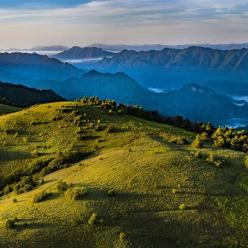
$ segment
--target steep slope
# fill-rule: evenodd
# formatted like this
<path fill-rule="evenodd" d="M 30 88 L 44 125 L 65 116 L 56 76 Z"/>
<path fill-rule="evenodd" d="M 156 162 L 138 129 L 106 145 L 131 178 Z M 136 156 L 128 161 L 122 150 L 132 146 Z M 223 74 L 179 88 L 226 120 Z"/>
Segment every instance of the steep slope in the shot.
<path fill-rule="evenodd" d="M 26 87 L 21 85 L 17 85 L 6 83 L 1 83 L 0 81 L 0 103 L 10 104 L 9 105 L 21 107 L 25 107 L 40 103 L 45 103 L 52 102 L 61 101 L 64 99 L 58 95 L 51 90 L 39 90 Z"/>
<path fill-rule="evenodd" d="M 248 49 L 234 50 L 222 51 L 224 50 L 213 49 L 195 46 L 183 49 L 174 49 L 166 48 L 162 50 L 158 51 L 153 50 L 151 51 L 142 51 L 140 52 L 125 50 L 120 53 L 118 53 L 113 57 L 105 60 L 102 64 L 106 64 L 108 66 L 115 66 L 122 67 L 135 66 L 137 65 L 146 67 L 146 65 L 155 66 L 160 66 L 166 68 L 181 68 L 204 69 L 222 70 L 241 71 L 246 71 L 248 67 Z"/>
<path fill-rule="evenodd" d="M 48 161 L 61 154 L 69 148 L 84 155 L 88 151 L 93 152 L 91 157 L 68 161 L 66 167 L 52 173 L 39 174 L 44 180 L 33 190 L 18 195 L 11 193 L 0 199 L 0 247 L 62 247 L 66 248 L 86 247 L 90 248 L 107 247 L 159 247 L 190 247 L 248 247 L 247 228 L 247 199 L 247 176 L 243 162 L 244 153 L 207 147 L 201 150 L 203 157 L 199 159 L 193 155 L 196 150 L 187 145 L 172 144 L 170 140 L 176 138 L 187 138 L 190 142 L 195 135 L 175 128 L 116 113 L 109 114 L 108 110 L 94 106 L 88 106 L 82 103 L 65 102 L 37 106 L 18 113 L 0 117 L 0 130 L 13 129 L 18 135 L 0 131 L 1 142 L 5 142 L 6 146 L 1 146 L 1 176 L 3 177 L 17 169 L 36 172 L 40 170 L 38 161 Z M 87 188 L 87 193 L 78 199 L 72 199 L 58 187 L 62 181 L 74 189 Z M 222 168 L 216 167 L 204 159 L 209 153 L 216 154 L 226 161 Z M 39 202 L 33 202 L 34 196 L 46 192 L 47 197 Z M 106 129 L 98 129 L 99 124 L 103 125 Z M 31 141 L 25 143 L 26 138 Z M 35 120 L 35 124 L 29 125 Z"/>
<path fill-rule="evenodd" d="M 67 79 L 71 77 L 80 76 L 82 72 L 73 66 L 67 63 L 63 63 L 58 60 L 47 56 L 35 54 L 17 53 L 0 53 L 0 65 L 1 69 L 0 74 L 0 80 L 5 81 L 16 83 L 25 83 L 30 86 L 36 80 L 48 79 L 53 80 L 63 80 Z"/>
<path fill-rule="evenodd" d="M 82 59 L 102 58 L 104 57 L 113 56 L 113 54 L 112 52 L 104 51 L 103 49 L 94 47 L 85 47 L 83 48 L 75 46 L 54 56 L 55 57 L 59 59 L 65 60 Z"/>

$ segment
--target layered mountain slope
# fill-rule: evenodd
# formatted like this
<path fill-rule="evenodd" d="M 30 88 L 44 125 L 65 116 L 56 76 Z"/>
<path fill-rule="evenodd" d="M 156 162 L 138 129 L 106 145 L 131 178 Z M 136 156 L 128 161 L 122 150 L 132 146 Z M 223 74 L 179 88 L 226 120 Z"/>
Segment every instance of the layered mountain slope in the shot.
<path fill-rule="evenodd" d="M 40 87 L 45 88 L 52 86 L 53 90 L 62 96 L 67 99 L 76 99 L 85 96 L 98 96 L 102 98 L 109 98 L 125 104 L 138 105 L 150 110 L 156 110 L 165 115 L 172 115 L 170 116 L 180 115 L 192 120 L 201 121 L 209 121 L 217 125 L 222 125 L 229 124 L 231 119 L 235 118 L 239 118 L 243 119 L 245 123 L 248 122 L 248 104 L 242 102 L 236 102 L 230 97 L 219 94 L 208 88 L 200 86 L 196 84 L 189 84 L 177 90 L 173 90 L 166 94 L 165 93 L 157 94 L 151 91 L 145 89 L 127 75 L 123 73 L 109 74 L 111 73 L 101 73 L 94 71 L 88 73 L 83 75 L 79 78 L 74 78 L 61 82 L 45 81 L 41 83 Z"/>
<path fill-rule="evenodd" d="M 248 71 L 248 49 L 232 50 L 222 50 L 199 47 L 190 47 L 183 49 L 172 49 L 168 48 L 158 51 L 143 51 L 139 52 L 126 50 L 116 54 L 111 58 L 106 58 L 98 63 L 86 66 L 86 68 L 96 69 L 103 72 L 124 72 L 146 87 L 160 88 L 167 90 L 178 88 L 185 84 L 194 82 L 198 84 L 212 88 L 220 93 L 241 95 L 248 94 L 248 83 L 247 79 Z M 82 68 L 85 68 L 82 63 Z"/>
<path fill-rule="evenodd" d="M 98 96 L 105 99 L 113 99 L 119 102 L 134 105 L 138 104 L 147 108 L 152 109 L 156 108 L 155 100 L 155 95 L 141 87 L 140 85 L 124 73 L 111 74 L 109 73 L 100 73 L 96 71 L 91 71 L 78 78 L 74 78 L 61 82 L 52 82 L 44 81 L 41 87 L 48 87 L 49 85 L 53 85 L 53 89 L 58 93 L 67 99 L 75 99 L 80 98 L 84 96 Z"/>
<path fill-rule="evenodd" d="M 32 85 L 32 82 L 35 85 L 34 81 L 37 80 L 47 79 L 54 80 L 63 80 L 67 79 L 71 77 L 80 76 L 82 72 L 73 66 L 67 63 L 63 63 L 58 60 L 47 56 L 35 54 L 19 53 L 0 53 L 0 68 L 1 66 L 0 75 L 0 80 L 5 81 L 16 83 L 25 83 L 28 85 Z"/>
<path fill-rule="evenodd" d="M 248 104 L 242 101 L 236 102 L 231 98 L 224 95 L 220 95 L 206 87 L 202 87 L 196 84 L 185 84 L 181 89 L 172 91 L 166 94 L 158 94 L 157 102 L 162 106 L 160 111 L 164 114 L 171 115 L 181 115 L 190 119 L 193 120 L 215 123 L 217 125 L 223 123 L 227 124 L 228 120 L 235 118 L 239 118 L 248 120 L 247 118 L 248 114 Z"/>
<path fill-rule="evenodd" d="M 183 49 L 174 49 L 166 48 L 162 50 L 158 51 L 153 50 L 151 51 L 144 51 L 140 52 L 125 50 L 120 53 L 118 53 L 112 58 L 106 59 L 102 64 L 107 66 L 130 67 L 138 65 L 139 66 L 147 66 L 145 65 L 160 66 L 166 68 L 183 68 L 206 69 L 221 70 L 242 71 L 246 71 L 248 67 L 248 49 L 234 50 L 230 50 L 226 51 L 214 49 L 199 47 L 190 47 Z"/>
<path fill-rule="evenodd" d="M 94 105 L 88 106 L 82 103 L 64 102 L 37 106 L 18 113 L 0 117 L 0 139 L 5 145 L 1 147 L 1 177 L 3 178 L 15 171 L 21 170 L 33 174 L 34 178 L 40 179 L 40 184 L 27 193 L 10 193 L 0 199 L 0 247 L 61 247 L 68 248 L 85 247 L 89 248 L 112 247 L 148 248 L 153 247 L 213 248 L 218 247 L 247 247 L 248 243 L 247 230 L 247 175 L 243 161 L 244 154 L 234 151 L 214 148 L 194 149 L 187 145 L 173 144 L 171 140 L 184 138 L 191 142 L 195 135 L 170 126 L 158 124 L 122 114 L 100 109 Z M 213 153 L 225 161 L 224 167 L 219 168 L 205 160 L 209 153 Z M 71 198 L 61 185 L 70 187 L 69 192 L 80 189 L 87 193 L 78 198 Z M 58 156 L 62 158 L 67 152 L 81 154 L 76 160 L 72 155 L 71 160 L 57 160 Z M 23 179 L 24 186 L 31 182 L 29 177 Z M 49 173 L 49 168 L 57 168 L 57 172 Z M 40 195 L 46 196 L 39 201 L 33 202 Z M 196 151 L 201 152 L 201 158 L 194 155 Z M 88 152 L 92 152 L 90 157 L 84 157 Z M 11 129 L 16 133 L 4 132 Z M 67 165 L 61 163 L 66 161 Z"/>

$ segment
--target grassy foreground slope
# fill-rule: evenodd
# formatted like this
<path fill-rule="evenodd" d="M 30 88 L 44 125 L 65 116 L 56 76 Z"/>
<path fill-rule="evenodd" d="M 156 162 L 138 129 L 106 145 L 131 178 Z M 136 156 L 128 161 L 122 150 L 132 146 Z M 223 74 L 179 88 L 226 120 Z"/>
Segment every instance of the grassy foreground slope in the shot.
<path fill-rule="evenodd" d="M 172 127 L 117 113 L 76 102 L 62 102 L 40 105 L 22 111 L 0 117 L 0 180 L 5 183 L 13 174 L 37 178 L 41 181 L 32 191 L 17 194 L 19 188 L 12 185 L 16 190 L 7 192 L 0 199 L 0 247 L 103 247 L 211 247 L 248 247 L 247 231 L 248 215 L 248 176 L 244 164 L 244 153 L 228 150 L 212 148 L 207 144 L 201 151 L 201 156 L 195 156 L 196 150 L 180 141 L 184 138 L 191 142 L 194 134 Z M 225 163 L 221 169 L 205 160 L 209 153 L 217 154 Z M 83 192 L 77 200 L 70 196 L 70 190 L 81 189 Z M 71 188 L 65 192 L 58 186 L 63 182 Z M 40 202 L 34 201 L 34 196 L 46 195 Z M 68 158 L 64 154 L 74 154 Z"/>

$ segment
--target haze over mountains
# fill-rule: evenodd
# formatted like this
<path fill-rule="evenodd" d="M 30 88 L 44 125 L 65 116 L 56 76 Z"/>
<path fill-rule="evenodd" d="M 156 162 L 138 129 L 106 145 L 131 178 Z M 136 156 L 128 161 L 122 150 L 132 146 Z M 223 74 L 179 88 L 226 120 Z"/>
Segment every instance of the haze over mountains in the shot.
<path fill-rule="evenodd" d="M 238 43 L 216 44 L 205 43 L 199 44 L 184 44 L 180 45 L 158 44 L 138 44 L 134 45 L 120 44 L 112 44 L 94 43 L 96 44 L 91 44 L 85 47 L 93 47 L 100 48 L 104 50 L 115 52 L 119 52 L 123 50 L 147 51 L 152 50 L 161 50 L 165 48 L 180 49 L 184 49 L 193 46 L 198 46 L 208 48 L 224 50 L 228 50 L 248 48 L 248 43 Z M 8 49 L 11 51 L 29 51 L 27 50 L 34 51 L 55 51 L 62 52 L 66 50 L 71 49 L 67 46 L 61 45 L 55 45 L 45 46 L 39 45 L 41 46 L 37 46 L 30 48 L 19 49 L 13 48 Z M 81 46 L 77 45 L 76 47 L 84 47 L 86 46 Z"/>
<path fill-rule="evenodd" d="M 109 52 L 95 47 L 87 48 L 74 47 L 54 56 L 62 60 L 36 54 L 10 53 L 0 54 L 0 81 L 19 83 L 39 89 L 51 89 L 66 99 L 75 99 L 84 96 L 98 96 L 102 98 L 108 98 L 128 104 L 137 104 L 151 110 L 157 110 L 166 115 L 181 115 L 196 121 L 210 121 L 216 125 L 233 123 L 234 119 L 245 123 L 248 122 L 248 110 L 246 101 L 236 101 L 227 95 L 235 94 L 240 95 L 248 94 L 247 80 L 248 58 L 248 49 L 226 51 L 200 47 L 191 47 L 183 49 L 175 49 L 167 48 L 157 51 L 153 50 L 140 52 L 128 50 L 124 50 L 118 53 Z M 94 59 L 89 63 L 85 62 L 76 66 L 62 62 L 68 60 L 81 60 Z M 149 90 L 148 88 L 158 88 L 168 92 L 158 94 Z M 91 68 L 97 70 L 88 72 Z"/>
<path fill-rule="evenodd" d="M 220 93 L 227 94 L 244 95 L 248 94 L 247 82 L 248 68 L 248 49 L 232 50 L 222 50 L 199 47 L 194 47 L 196 46 L 183 49 L 172 49 L 168 48 L 158 51 L 153 50 L 151 51 L 138 52 L 130 50 L 123 50 L 122 52 L 114 54 L 111 58 L 106 58 L 89 64 L 85 63 L 77 64 L 78 67 L 85 69 L 95 69 L 104 72 L 124 72 L 133 78 L 144 87 L 151 88 L 157 88 L 169 90 L 182 87 L 185 83 L 195 83 L 212 88 Z"/>
<path fill-rule="evenodd" d="M 93 71 L 81 76 L 80 78 L 70 79 L 66 81 L 57 83 L 58 87 L 53 89 L 64 97 L 74 99 L 79 98 L 82 96 L 98 96 L 103 99 L 113 99 L 119 102 L 123 102 L 127 104 L 144 106 L 143 107 L 150 110 L 157 110 L 164 115 L 174 116 L 179 115 L 197 121 L 211 122 L 217 125 L 219 125 L 223 123 L 228 124 L 232 123 L 234 118 L 247 121 L 248 111 L 248 103 L 241 101 L 235 101 L 231 98 L 223 95 L 218 94 L 208 88 L 200 86 L 196 84 L 187 84 L 180 89 L 171 91 L 167 93 L 162 93 L 158 94 L 145 89 L 124 73 L 110 74 L 101 73 Z"/>
<path fill-rule="evenodd" d="M 208 48 L 224 50 L 228 50 L 239 49 L 248 48 L 248 43 L 236 43 L 238 44 L 232 43 L 234 44 L 194 44 L 174 45 L 170 45 L 154 44 L 134 45 L 114 45 L 98 44 L 89 45 L 92 47 L 96 47 L 101 48 L 105 50 L 114 51 L 119 52 L 117 51 L 128 50 L 142 51 L 157 50 L 161 50 L 165 48 L 180 49 L 184 49 L 193 46 L 198 46 Z"/>
<path fill-rule="evenodd" d="M 16 83 L 22 83 L 28 86 L 32 86 L 33 83 L 35 87 L 35 81 L 44 79 L 57 80 L 63 80 L 67 79 L 71 77 L 78 76 L 83 72 L 68 63 L 59 62 L 61 61 L 44 55 L 21 53 L 0 53 L 0 80 L 2 81 Z"/>

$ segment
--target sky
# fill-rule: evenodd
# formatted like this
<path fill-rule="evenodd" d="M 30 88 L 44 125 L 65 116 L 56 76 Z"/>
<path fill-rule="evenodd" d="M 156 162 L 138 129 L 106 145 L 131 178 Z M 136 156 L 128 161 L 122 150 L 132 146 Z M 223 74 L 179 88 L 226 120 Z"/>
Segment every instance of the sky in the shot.
<path fill-rule="evenodd" d="M 78 45 L 83 46 L 95 43 L 118 44 L 166 44 L 173 45 L 177 44 L 226 43 L 241 43 L 248 42 L 248 0 L 129 0 L 0 0 L 0 48 L 4 49 L 11 48 L 28 48 L 39 45 L 64 45 L 69 46 Z"/>

